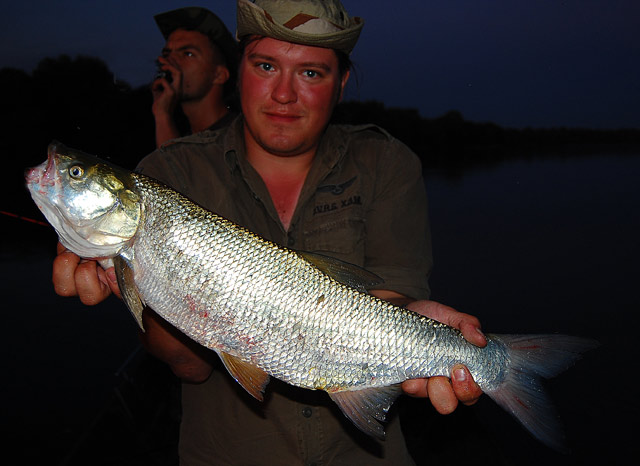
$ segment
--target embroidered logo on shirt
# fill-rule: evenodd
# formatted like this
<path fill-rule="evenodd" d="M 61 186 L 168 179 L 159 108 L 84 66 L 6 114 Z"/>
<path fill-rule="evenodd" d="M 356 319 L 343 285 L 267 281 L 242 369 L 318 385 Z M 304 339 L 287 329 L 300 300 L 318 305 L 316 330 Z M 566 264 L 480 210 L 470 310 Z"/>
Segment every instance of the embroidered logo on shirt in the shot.
<path fill-rule="evenodd" d="M 341 184 L 333 185 L 326 185 L 318 187 L 317 190 L 319 192 L 328 192 L 334 195 L 339 195 L 343 193 L 345 189 L 352 185 L 355 180 L 356 180 L 357 176 L 356 176 L 351 179 Z"/>
<path fill-rule="evenodd" d="M 313 210 L 313 215 L 330 212 L 353 205 L 361 205 L 362 203 L 361 197 L 358 193 L 345 198 L 334 201 L 316 205 Z M 320 186 L 317 190 L 318 192 L 327 193 L 337 196 L 344 193 L 347 188 L 353 184 L 357 177 L 357 176 L 341 184 Z"/>
<path fill-rule="evenodd" d="M 313 215 L 333 211 L 347 207 L 351 205 L 362 205 L 361 198 L 358 194 L 347 198 L 343 199 L 338 202 L 334 202 L 321 204 L 315 206 L 313 211 Z"/>

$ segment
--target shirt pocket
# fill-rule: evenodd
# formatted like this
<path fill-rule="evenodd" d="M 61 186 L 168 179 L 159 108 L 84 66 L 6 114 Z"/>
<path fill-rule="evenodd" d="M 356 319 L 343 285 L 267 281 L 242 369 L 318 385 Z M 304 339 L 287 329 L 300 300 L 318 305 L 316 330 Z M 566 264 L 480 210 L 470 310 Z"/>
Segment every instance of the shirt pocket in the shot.
<path fill-rule="evenodd" d="M 303 227 L 303 246 L 305 251 L 316 252 L 335 257 L 350 263 L 362 266 L 364 262 L 365 242 L 365 218 L 361 204 L 347 207 L 315 216 Z"/>

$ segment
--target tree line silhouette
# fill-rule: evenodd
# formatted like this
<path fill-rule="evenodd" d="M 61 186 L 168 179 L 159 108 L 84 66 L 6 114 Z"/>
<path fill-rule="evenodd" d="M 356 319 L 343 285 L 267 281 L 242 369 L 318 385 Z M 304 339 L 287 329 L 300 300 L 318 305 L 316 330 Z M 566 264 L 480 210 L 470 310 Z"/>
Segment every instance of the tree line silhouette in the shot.
<path fill-rule="evenodd" d="M 480 166 L 494 165 L 507 159 L 541 157 L 554 157 L 597 152 L 615 145 L 615 151 L 640 153 L 640 129 L 630 128 L 626 129 L 604 130 L 581 128 L 505 128 L 491 122 L 474 122 L 465 120 L 459 111 L 452 110 L 439 117 L 430 119 L 421 117 L 417 109 L 397 108 L 388 108 L 378 101 L 363 102 L 345 102 L 338 107 L 334 120 L 347 123 L 376 123 L 405 143 L 420 156 L 425 171 L 436 169 L 455 174 Z"/>
<path fill-rule="evenodd" d="M 0 140 L 0 150 L 8 167 L 3 185 L 5 203 L 9 193 L 19 190 L 25 193 L 22 175 L 25 168 L 45 161 L 47 144 L 56 139 L 68 146 L 101 156 L 127 168 L 133 168 L 139 160 L 154 149 L 154 126 L 151 110 L 152 97 L 148 86 L 132 87 L 127 83 L 116 79 L 103 60 L 94 57 L 61 55 L 55 58 L 44 58 L 31 73 L 12 68 L 0 68 L 0 90 L 3 104 L 0 108 L 3 136 Z M 545 151 L 556 156 L 580 144 L 580 150 L 600 144 L 616 144 L 637 149 L 640 145 L 640 129 L 602 130 L 557 128 L 545 129 L 522 129 L 504 128 L 495 124 L 466 121 L 459 111 L 451 111 L 437 118 L 422 118 L 415 108 L 387 108 L 383 103 L 375 101 L 361 102 L 352 101 L 339 104 L 333 119 L 339 123 L 376 123 L 407 144 L 421 157 L 425 170 L 437 169 L 456 173 L 480 165 L 497 163 L 510 157 L 531 157 Z M 32 204 L 25 195 L 27 205 Z"/>

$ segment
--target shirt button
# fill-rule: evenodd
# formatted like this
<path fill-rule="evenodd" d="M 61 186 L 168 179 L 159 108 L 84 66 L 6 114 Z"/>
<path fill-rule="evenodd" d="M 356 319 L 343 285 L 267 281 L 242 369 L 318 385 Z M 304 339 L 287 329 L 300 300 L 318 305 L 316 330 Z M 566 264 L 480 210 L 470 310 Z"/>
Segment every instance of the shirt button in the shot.
<path fill-rule="evenodd" d="M 311 417 L 313 412 L 311 407 L 306 407 L 302 409 L 302 415 L 307 418 L 309 418 Z"/>
<path fill-rule="evenodd" d="M 287 241 L 288 246 L 290 246 L 290 247 L 294 245 L 295 241 L 295 239 L 294 238 L 290 236 Z"/>

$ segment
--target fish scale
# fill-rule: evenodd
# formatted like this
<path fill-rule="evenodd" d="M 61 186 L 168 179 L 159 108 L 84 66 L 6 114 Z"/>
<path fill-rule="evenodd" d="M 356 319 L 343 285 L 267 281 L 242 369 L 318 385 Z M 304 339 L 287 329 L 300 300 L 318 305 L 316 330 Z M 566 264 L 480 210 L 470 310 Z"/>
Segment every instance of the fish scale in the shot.
<path fill-rule="evenodd" d="M 136 262 L 143 257 L 161 258 L 166 264 L 139 263 L 140 268 L 156 271 L 138 285 L 142 295 L 155 297 L 146 302 L 157 311 L 170 305 L 173 310 L 161 315 L 204 346 L 235 354 L 254 353 L 252 346 L 260 344 L 260 358 L 251 358 L 260 368 L 287 382 L 308 388 L 325 387 L 357 389 L 359 385 L 375 380 L 377 386 L 391 385 L 407 379 L 408 368 L 411 377 L 432 376 L 433 368 L 423 364 L 418 368 L 415 356 L 412 362 L 401 356 L 408 354 L 399 343 L 412 347 L 427 347 L 430 327 L 422 325 L 423 332 L 405 332 L 404 328 L 416 328 L 417 315 L 335 282 L 292 251 L 285 250 L 209 212 L 183 208 L 183 202 L 165 203 L 168 190 L 141 175 L 134 175 L 135 183 L 144 195 L 144 210 L 147 214 L 143 230 L 137 234 L 144 238 L 144 231 L 169 231 L 167 237 L 157 236 L 155 244 L 134 243 L 132 256 Z M 189 296 L 203 303 L 215 301 L 224 289 L 232 291 L 222 307 L 238 317 L 235 332 L 220 326 L 216 320 L 220 311 L 210 308 L 207 317 L 189 311 L 185 298 Z M 295 345 L 291 346 L 291 330 L 296 322 L 301 322 L 308 353 L 302 359 Z M 341 361 L 364 361 L 376 357 L 380 363 L 369 366 L 366 373 L 350 374 L 346 369 L 362 364 L 349 365 Z M 155 290 L 168 288 L 167 281 L 178 280 L 182 297 L 173 295 L 171 299 Z M 326 347 L 325 335 L 331 335 L 331 329 L 342 329 L 333 336 L 333 348 L 338 349 L 329 360 L 323 351 L 315 350 Z M 334 296 L 330 313 L 319 312 L 315 296 Z M 199 264 L 198 274 L 188 276 L 181 272 L 194 269 L 193 260 Z M 201 276 L 208 277 L 210 286 L 201 286 Z M 242 339 L 244 335 L 253 335 L 252 345 Z M 201 328 L 217 329 L 201 336 Z M 202 245 L 202 238 L 215 238 L 206 245 Z M 274 322 L 286 322 L 290 325 L 267 325 Z M 269 319 L 263 319 L 269 309 Z M 404 318 L 394 318 L 397 313 Z"/>
<path fill-rule="evenodd" d="M 144 195 L 144 211 L 148 213 L 139 237 L 145 237 L 144 231 L 169 231 L 167 238 L 154 234 L 155 242 L 134 242 L 133 259 L 148 257 L 157 259 L 156 263 L 143 263 L 133 267 L 156 271 L 138 285 L 142 295 L 154 297 L 146 302 L 171 323 L 203 345 L 216 350 L 243 357 L 276 378 L 304 388 L 332 390 L 350 390 L 393 385 L 408 379 L 448 374 L 449 368 L 460 362 L 469 364 L 476 381 L 482 386 L 487 378 L 473 369 L 472 359 L 473 346 L 466 344 L 458 331 L 338 283 L 293 252 L 269 242 L 219 216 L 196 208 L 185 208 L 183 197 L 144 176 L 134 174 L 133 178 Z M 189 310 L 187 296 L 201 303 L 221 303 L 208 309 L 206 316 Z M 327 312 L 319 312 L 316 296 L 332 296 Z M 301 334 L 294 338 L 291 330 L 297 325 Z M 450 333 L 446 340 L 443 333 L 436 335 L 436 328 Z M 330 334 L 332 353 L 325 352 Z M 457 341 L 461 343 L 452 353 L 451 344 Z M 157 290 L 171 290 L 175 293 L 169 296 Z M 303 349 L 296 344 L 301 337 L 305 344 Z M 176 203 L 165 202 L 174 195 Z"/>
<path fill-rule="evenodd" d="M 382 439 L 385 433 L 381 422 L 400 391 L 399 383 L 407 379 L 440 375 L 449 376 L 454 364 L 465 364 L 482 390 L 514 416 L 537 438 L 554 449 L 564 449 L 560 426 L 552 406 L 544 392 L 539 379 L 555 376 L 575 362 L 581 353 L 597 345 L 593 340 L 563 335 L 487 335 L 487 346 L 481 349 L 467 342 L 458 330 L 372 296 L 364 289 L 378 282 L 378 278 L 357 267 L 314 254 L 293 251 L 277 245 L 201 207 L 170 188 L 150 178 L 114 166 L 95 157 L 52 142 L 47 162 L 26 172 L 27 186 L 36 204 L 56 230 L 63 245 L 83 258 L 112 258 L 123 299 L 142 328 L 142 312 L 145 304 L 189 337 L 218 353 L 231 375 L 252 395 L 260 400 L 270 376 L 300 387 L 325 390 L 346 416 L 366 433 Z"/>

